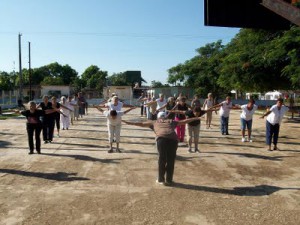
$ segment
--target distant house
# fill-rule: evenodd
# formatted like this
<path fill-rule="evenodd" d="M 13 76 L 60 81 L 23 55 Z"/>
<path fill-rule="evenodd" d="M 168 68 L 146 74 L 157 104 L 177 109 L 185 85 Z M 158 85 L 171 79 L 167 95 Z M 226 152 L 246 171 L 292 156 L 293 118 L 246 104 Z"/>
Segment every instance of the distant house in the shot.
<path fill-rule="evenodd" d="M 147 91 L 148 94 L 149 92 L 152 96 L 159 97 L 157 96 L 161 93 L 165 95 L 167 97 L 176 97 L 181 93 L 189 99 L 192 99 L 195 93 L 194 89 L 193 88 L 185 87 L 171 86 L 173 87 L 167 87 L 153 88 L 149 88 Z"/>
<path fill-rule="evenodd" d="M 62 96 L 68 96 L 73 93 L 73 89 L 69 86 L 57 85 L 46 85 L 48 86 L 44 85 L 46 86 L 41 86 L 41 96 L 47 95 L 50 96 L 57 96 L 55 97 L 60 98 Z"/>
<path fill-rule="evenodd" d="M 283 98 L 283 93 L 278 91 L 270 91 L 272 92 L 268 92 L 265 94 L 265 98 L 263 99 L 268 100 L 277 100 L 279 98 Z"/>
<path fill-rule="evenodd" d="M 113 93 L 117 94 L 120 99 L 125 99 L 127 100 L 132 99 L 133 94 L 132 87 L 130 86 L 110 86 L 108 87 L 104 87 L 103 90 L 103 98 L 106 99 L 110 98 Z"/>

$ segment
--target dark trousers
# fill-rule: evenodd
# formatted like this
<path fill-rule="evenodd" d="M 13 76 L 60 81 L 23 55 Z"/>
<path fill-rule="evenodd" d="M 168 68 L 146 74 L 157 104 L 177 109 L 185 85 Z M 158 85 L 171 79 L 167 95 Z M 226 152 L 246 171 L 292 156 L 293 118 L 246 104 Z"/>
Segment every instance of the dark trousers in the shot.
<path fill-rule="evenodd" d="M 33 137 L 35 133 L 36 152 L 40 152 L 41 148 L 41 143 L 40 134 L 42 129 L 42 125 L 40 124 L 27 124 L 27 128 L 28 140 L 30 153 L 34 151 L 34 144 Z"/>
<path fill-rule="evenodd" d="M 159 155 L 158 164 L 158 181 L 160 182 L 164 182 L 165 180 L 165 173 L 166 175 L 166 180 L 167 182 L 171 182 L 173 181 L 173 177 L 175 161 L 178 144 L 177 140 L 168 139 L 164 138 L 158 138 L 157 141 L 157 147 Z"/>
<path fill-rule="evenodd" d="M 221 116 L 220 121 L 221 119 L 221 133 L 224 134 L 228 134 L 228 129 L 229 117 L 225 117 Z"/>
<path fill-rule="evenodd" d="M 278 124 L 273 125 L 267 121 L 266 122 L 266 143 L 267 145 L 271 145 L 272 141 L 272 136 L 273 138 L 273 144 L 276 145 L 277 145 L 279 133 L 280 127 L 280 125 Z"/>
<path fill-rule="evenodd" d="M 55 122 L 54 126 L 55 128 L 55 124 L 58 131 L 60 128 L 60 114 L 56 115 L 55 116 Z"/>
<path fill-rule="evenodd" d="M 55 126 L 54 118 L 44 118 L 43 123 L 43 140 L 46 141 L 51 141 L 53 140 L 54 124 Z"/>
<path fill-rule="evenodd" d="M 145 115 L 144 114 L 144 106 L 142 104 L 141 109 L 141 116 Z"/>

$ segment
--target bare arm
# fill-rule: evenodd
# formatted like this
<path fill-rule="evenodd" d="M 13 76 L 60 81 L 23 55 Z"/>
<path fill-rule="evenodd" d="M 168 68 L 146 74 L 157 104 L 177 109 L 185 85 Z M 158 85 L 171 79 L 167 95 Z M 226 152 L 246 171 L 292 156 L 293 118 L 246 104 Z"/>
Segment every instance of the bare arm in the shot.
<path fill-rule="evenodd" d="M 150 106 L 156 102 L 157 101 L 151 101 L 149 102 L 144 104 L 144 105 L 149 106 Z"/>
<path fill-rule="evenodd" d="M 121 121 L 129 125 L 133 125 L 143 127 L 149 127 L 154 124 L 153 123 L 152 121 L 138 122 L 132 122 L 124 120 Z"/>
<path fill-rule="evenodd" d="M 194 118 L 190 118 L 182 120 L 177 121 L 178 123 L 178 125 L 184 125 L 184 124 L 192 122 L 192 121 L 201 120 L 200 117 L 192 117 Z"/>
<path fill-rule="evenodd" d="M 167 106 L 167 103 L 163 105 L 163 106 L 156 110 L 157 111 L 159 111 L 163 109 Z"/>
<path fill-rule="evenodd" d="M 124 111 L 124 115 L 125 114 L 132 110 L 136 108 L 137 107 L 132 107 Z"/>
<path fill-rule="evenodd" d="M 171 109 L 173 110 L 169 110 L 169 112 L 174 113 L 181 114 L 185 114 L 186 111 L 180 110 L 175 110 Z"/>
<path fill-rule="evenodd" d="M 272 111 L 269 111 L 265 113 L 259 118 L 262 118 L 263 120 L 264 117 L 269 115 Z"/>

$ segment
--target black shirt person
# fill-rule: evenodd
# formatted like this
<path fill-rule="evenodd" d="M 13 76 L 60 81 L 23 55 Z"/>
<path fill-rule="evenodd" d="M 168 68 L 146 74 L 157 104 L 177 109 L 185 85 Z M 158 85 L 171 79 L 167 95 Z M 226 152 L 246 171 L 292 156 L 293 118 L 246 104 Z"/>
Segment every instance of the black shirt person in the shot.
<path fill-rule="evenodd" d="M 28 138 L 29 150 L 29 154 L 33 154 L 34 150 L 34 144 L 33 137 L 35 134 L 35 138 L 36 150 L 39 155 L 41 152 L 41 144 L 40 135 L 42 128 L 42 121 L 39 119 L 42 117 L 46 114 L 55 112 L 55 109 L 49 109 L 44 111 L 42 110 L 37 110 L 36 107 L 36 103 L 32 101 L 28 102 L 29 110 L 26 110 L 19 112 L 27 118 L 26 128 L 27 130 Z"/>

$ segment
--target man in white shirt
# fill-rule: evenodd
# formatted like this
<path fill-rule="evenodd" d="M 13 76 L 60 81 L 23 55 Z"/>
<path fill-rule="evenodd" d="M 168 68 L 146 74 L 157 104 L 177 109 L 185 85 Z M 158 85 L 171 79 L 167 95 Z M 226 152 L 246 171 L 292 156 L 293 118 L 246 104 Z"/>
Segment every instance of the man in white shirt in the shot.
<path fill-rule="evenodd" d="M 276 105 L 273 105 L 268 112 L 267 112 L 260 118 L 265 118 L 263 117 L 267 116 L 266 123 L 266 143 L 268 146 L 268 151 L 272 151 L 271 147 L 272 137 L 274 146 L 273 150 L 277 150 L 277 145 L 280 127 L 280 124 L 286 112 L 290 109 L 284 105 L 283 104 L 283 99 L 279 98 L 277 101 Z"/>

